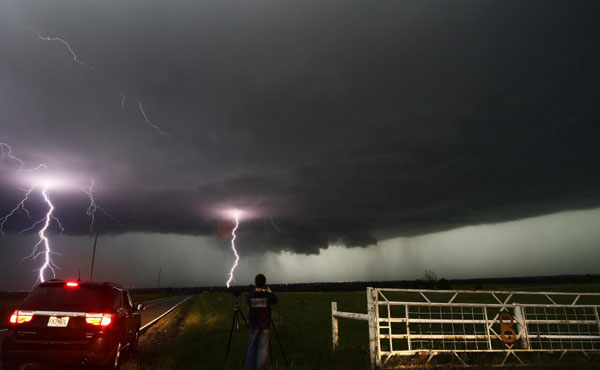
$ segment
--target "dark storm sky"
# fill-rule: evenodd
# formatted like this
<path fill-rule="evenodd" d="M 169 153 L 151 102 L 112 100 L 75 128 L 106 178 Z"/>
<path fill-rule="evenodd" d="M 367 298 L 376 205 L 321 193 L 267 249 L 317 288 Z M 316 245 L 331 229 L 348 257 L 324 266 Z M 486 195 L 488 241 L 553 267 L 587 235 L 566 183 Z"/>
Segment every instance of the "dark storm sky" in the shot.
<path fill-rule="evenodd" d="M 97 201 L 120 221 L 120 225 L 99 214 L 96 229 L 102 234 L 139 232 L 210 236 L 218 233 L 219 209 L 234 207 L 251 210 L 255 218 L 246 220 L 241 244 L 246 253 L 284 250 L 299 254 L 313 254 L 333 243 L 348 246 L 367 246 L 392 237 L 412 236 L 465 226 L 513 220 L 567 210 L 589 209 L 600 206 L 600 131 L 598 103 L 600 96 L 600 30 L 598 2 L 538 1 L 409 1 L 387 2 L 348 1 L 252 2 L 218 1 L 0 1 L 0 141 L 8 143 L 28 165 L 48 164 L 43 176 L 68 177 L 74 188 L 52 193 L 67 235 L 88 235 L 87 196 L 79 190 L 94 179 Z M 0 175 L 0 210 L 6 214 L 18 201 L 20 176 L 13 161 L 3 158 Z M 64 44 L 38 38 L 58 36 L 70 44 L 79 59 L 94 70 L 75 62 Z M 25 216 L 7 221 L 6 230 L 13 233 L 31 223 Z M 264 243 L 265 229 L 271 227 L 269 216 L 286 232 L 270 232 L 270 243 Z M 168 134 L 163 135 L 145 123 L 137 101 L 141 102 L 150 122 Z M 44 210 L 31 203 L 33 213 Z"/>

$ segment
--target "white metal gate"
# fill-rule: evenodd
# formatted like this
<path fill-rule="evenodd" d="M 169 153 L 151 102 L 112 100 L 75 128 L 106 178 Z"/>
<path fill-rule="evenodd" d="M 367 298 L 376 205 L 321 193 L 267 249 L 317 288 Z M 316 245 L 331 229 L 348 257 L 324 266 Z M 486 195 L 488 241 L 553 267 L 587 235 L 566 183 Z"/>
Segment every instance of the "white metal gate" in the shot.
<path fill-rule="evenodd" d="M 511 357 L 522 364 L 521 353 L 558 352 L 562 356 L 569 352 L 600 352 L 600 293 L 533 292 L 511 291 L 427 290 L 367 288 L 367 314 L 338 312 L 336 302 L 332 302 L 332 325 L 334 350 L 337 345 L 338 318 L 365 320 L 369 322 L 370 352 L 372 366 L 379 366 L 395 356 L 427 355 L 427 363 L 437 354 L 446 353 L 451 354 L 461 361 L 460 353 L 502 353 L 501 365 Z"/>

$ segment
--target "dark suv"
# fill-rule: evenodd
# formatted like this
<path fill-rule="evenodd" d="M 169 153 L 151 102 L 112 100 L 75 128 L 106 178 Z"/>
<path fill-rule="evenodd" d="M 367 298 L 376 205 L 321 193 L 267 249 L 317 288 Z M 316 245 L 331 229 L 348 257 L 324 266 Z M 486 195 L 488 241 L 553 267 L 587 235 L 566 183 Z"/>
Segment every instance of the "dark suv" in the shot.
<path fill-rule="evenodd" d="M 128 291 L 117 284 L 109 283 L 95 283 L 75 281 L 52 280 L 41 284 L 30 293 L 10 317 L 10 324 L 2 345 L 2 361 L 4 370 L 15 370 L 26 364 L 83 364 L 98 365 L 110 369 L 115 369 L 119 367 L 122 356 L 126 351 L 133 352 L 137 346 L 140 324 L 140 316 L 139 311 L 143 309 L 143 304 L 134 306 Z"/>

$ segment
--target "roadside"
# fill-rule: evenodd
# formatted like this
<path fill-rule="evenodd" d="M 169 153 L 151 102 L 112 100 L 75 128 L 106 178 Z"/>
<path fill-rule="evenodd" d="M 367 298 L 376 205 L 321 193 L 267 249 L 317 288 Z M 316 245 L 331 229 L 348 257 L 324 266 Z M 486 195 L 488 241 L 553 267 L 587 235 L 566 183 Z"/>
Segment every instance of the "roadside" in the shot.
<path fill-rule="evenodd" d="M 195 296 L 149 329 L 140 339 L 137 354 L 122 366 L 122 370 L 132 370 L 216 369 L 222 369 L 224 364 L 224 357 L 231 323 L 232 311 L 232 296 L 228 294 L 201 294 Z M 227 368 L 239 368 L 242 361 L 247 339 L 247 331 L 241 322 L 240 330 L 235 332 L 232 341 L 232 351 Z"/>
<path fill-rule="evenodd" d="M 143 370 L 150 369 L 154 370 L 165 369 L 172 369 L 172 358 L 170 354 L 175 343 L 182 330 L 182 322 L 189 308 L 189 301 L 180 305 L 167 315 L 147 329 L 140 337 L 136 354 L 132 357 L 128 358 L 121 368 L 123 370 Z"/>

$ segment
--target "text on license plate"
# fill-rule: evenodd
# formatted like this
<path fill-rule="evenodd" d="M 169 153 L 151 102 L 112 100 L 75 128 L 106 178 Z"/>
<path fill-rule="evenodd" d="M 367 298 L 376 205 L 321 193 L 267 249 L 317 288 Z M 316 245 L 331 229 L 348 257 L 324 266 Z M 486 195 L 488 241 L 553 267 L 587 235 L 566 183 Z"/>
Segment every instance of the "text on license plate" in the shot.
<path fill-rule="evenodd" d="M 59 317 L 51 316 L 49 319 L 48 323 L 48 327 L 67 327 L 69 319 L 69 317 Z"/>

